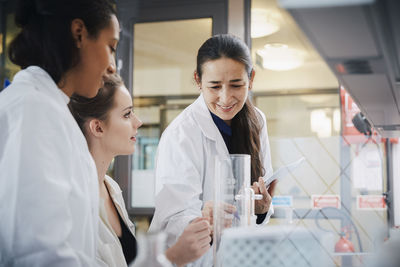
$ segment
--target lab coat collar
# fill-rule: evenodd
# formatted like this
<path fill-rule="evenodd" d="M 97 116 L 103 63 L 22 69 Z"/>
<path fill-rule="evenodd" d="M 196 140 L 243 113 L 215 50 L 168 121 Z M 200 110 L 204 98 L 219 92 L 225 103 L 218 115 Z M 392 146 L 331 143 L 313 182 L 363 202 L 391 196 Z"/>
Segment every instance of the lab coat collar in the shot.
<path fill-rule="evenodd" d="M 109 192 L 110 196 L 114 203 L 116 208 L 124 222 L 129 228 L 133 226 L 132 222 L 128 219 L 130 217 L 129 216 L 124 205 L 122 195 L 122 191 L 118 185 L 110 176 L 106 175 L 104 181 L 106 185 Z"/>
<path fill-rule="evenodd" d="M 205 137 L 217 143 L 217 150 L 220 155 L 229 156 L 229 152 L 224 140 L 216 125 L 213 120 L 210 112 L 205 102 L 204 98 L 202 94 L 196 99 L 192 106 L 194 118 Z"/>
<path fill-rule="evenodd" d="M 68 104 L 70 99 L 56 84 L 49 74 L 39 66 L 30 66 L 22 71 L 18 72 L 15 76 L 13 81 L 28 81 L 33 84 L 34 84 L 36 89 L 41 92 L 63 103 Z"/>
<path fill-rule="evenodd" d="M 192 107 L 193 108 L 193 112 L 195 119 L 204 135 L 209 139 L 214 140 L 212 141 L 217 141 L 218 137 L 219 131 L 212 118 L 209 110 L 204 100 L 204 98 L 202 94 L 200 94 L 200 95 L 194 103 Z"/>

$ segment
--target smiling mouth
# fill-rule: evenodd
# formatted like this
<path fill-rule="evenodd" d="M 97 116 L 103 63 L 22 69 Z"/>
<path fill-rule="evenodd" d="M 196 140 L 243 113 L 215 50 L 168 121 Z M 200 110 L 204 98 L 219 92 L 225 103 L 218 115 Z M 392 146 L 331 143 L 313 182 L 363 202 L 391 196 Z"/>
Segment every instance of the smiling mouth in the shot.
<path fill-rule="evenodd" d="M 218 104 L 216 105 L 224 111 L 228 111 L 232 109 L 236 104 L 235 104 L 228 106 L 223 106 Z"/>

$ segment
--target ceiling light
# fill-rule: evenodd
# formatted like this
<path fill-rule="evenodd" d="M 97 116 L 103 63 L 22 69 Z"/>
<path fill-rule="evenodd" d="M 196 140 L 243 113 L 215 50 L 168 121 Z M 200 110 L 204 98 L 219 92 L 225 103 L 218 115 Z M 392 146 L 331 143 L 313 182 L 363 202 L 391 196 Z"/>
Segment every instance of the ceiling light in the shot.
<path fill-rule="evenodd" d="M 336 108 L 333 113 L 333 120 L 334 130 L 337 132 L 339 132 L 341 128 L 341 116 L 339 108 Z"/>
<path fill-rule="evenodd" d="M 276 14 L 274 14 L 274 12 L 264 9 L 257 8 L 253 8 L 251 11 L 251 38 L 257 38 L 265 36 L 270 35 L 276 32 L 280 29 L 277 18 Z"/>
<path fill-rule="evenodd" d="M 332 128 L 332 123 L 331 118 L 327 117 L 326 112 L 322 109 L 316 109 L 318 110 L 313 110 L 310 115 L 311 125 L 311 130 L 312 132 L 316 132 L 318 137 L 322 138 L 331 136 Z"/>
<path fill-rule="evenodd" d="M 257 50 L 256 55 L 256 62 L 264 68 L 267 69 L 277 71 L 282 71 L 291 70 L 300 67 L 304 63 L 305 53 L 299 49 L 291 48 L 288 45 L 279 43 L 269 44 L 265 45 L 263 49 Z"/>

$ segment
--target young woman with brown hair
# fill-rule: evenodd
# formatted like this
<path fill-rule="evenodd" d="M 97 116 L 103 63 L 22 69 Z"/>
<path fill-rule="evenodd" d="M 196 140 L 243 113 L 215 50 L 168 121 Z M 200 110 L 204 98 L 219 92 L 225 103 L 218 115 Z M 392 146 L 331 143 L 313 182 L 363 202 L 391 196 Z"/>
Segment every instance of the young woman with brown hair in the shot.
<path fill-rule="evenodd" d="M 136 258 L 136 242 L 134 234 L 134 225 L 130 220 L 125 206 L 120 187 L 106 172 L 113 158 L 118 155 L 131 155 L 134 151 L 137 132 L 142 123 L 133 112 L 131 96 L 118 75 L 113 75 L 108 78 L 96 97 L 90 98 L 79 96 L 72 96 L 69 105 L 71 111 L 78 124 L 85 136 L 91 153 L 96 164 L 99 182 L 100 202 L 100 213 L 98 255 L 99 261 L 104 263 L 108 266 L 126 266 Z M 185 228 L 182 235 L 171 248 L 166 251 L 167 258 L 179 267 L 196 259 L 205 253 L 210 247 L 210 227 L 207 219 L 197 218 Z"/>

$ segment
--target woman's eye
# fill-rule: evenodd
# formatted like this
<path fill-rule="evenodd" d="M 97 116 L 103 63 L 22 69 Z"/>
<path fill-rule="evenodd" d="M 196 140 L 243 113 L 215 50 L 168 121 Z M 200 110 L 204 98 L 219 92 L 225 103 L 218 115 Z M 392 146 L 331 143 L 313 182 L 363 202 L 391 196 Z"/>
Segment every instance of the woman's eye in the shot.
<path fill-rule="evenodd" d="M 115 54 L 116 50 L 114 47 L 110 46 L 110 49 L 113 54 L 114 52 Z"/>
<path fill-rule="evenodd" d="M 125 119 L 126 118 L 129 118 L 131 114 L 131 111 L 130 111 L 124 114 Z"/>
<path fill-rule="evenodd" d="M 243 86 L 241 85 L 230 85 L 235 88 L 239 88 Z"/>
<path fill-rule="evenodd" d="M 214 86 L 209 88 L 215 89 L 219 89 L 221 87 L 219 86 Z"/>

